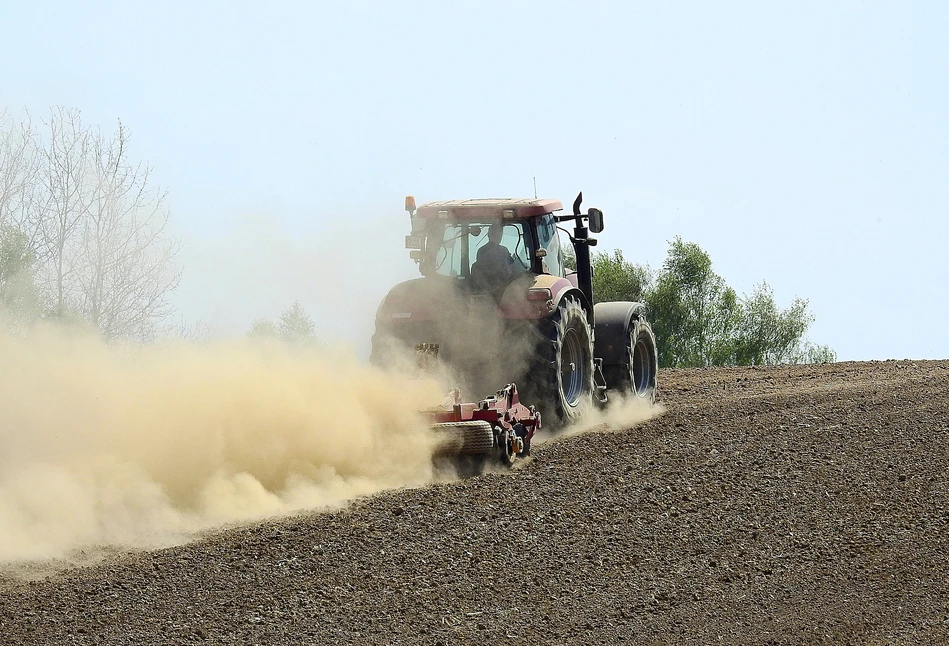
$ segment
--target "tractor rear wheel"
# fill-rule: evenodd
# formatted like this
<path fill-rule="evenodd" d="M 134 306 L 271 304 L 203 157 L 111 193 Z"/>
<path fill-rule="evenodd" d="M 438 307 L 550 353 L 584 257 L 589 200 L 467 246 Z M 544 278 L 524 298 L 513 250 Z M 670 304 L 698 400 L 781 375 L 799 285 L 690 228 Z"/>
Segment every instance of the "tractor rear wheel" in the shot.
<path fill-rule="evenodd" d="M 542 337 L 531 372 L 532 394 L 547 423 L 554 427 L 563 427 L 577 421 L 593 404 L 593 349 L 591 329 L 585 309 L 577 298 L 569 296 L 562 300 L 556 312 L 540 324 Z"/>
<path fill-rule="evenodd" d="M 620 372 L 616 388 L 622 392 L 627 392 L 651 402 L 655 401 L 658 370 L 658 366 L 655 336 L 649 323 L 643 319 L 638 319 L 631 322 L 629 338 L 627 342 L 627 359 L 620 367 Z"/>

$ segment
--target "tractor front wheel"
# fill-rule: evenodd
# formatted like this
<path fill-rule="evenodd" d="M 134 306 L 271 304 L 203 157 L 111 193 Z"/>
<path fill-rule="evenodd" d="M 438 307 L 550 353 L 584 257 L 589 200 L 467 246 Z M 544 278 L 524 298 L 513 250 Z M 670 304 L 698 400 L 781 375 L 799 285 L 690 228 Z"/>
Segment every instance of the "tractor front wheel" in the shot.
<path fill-rule="evenodd" d="M 577 421 L 593 405 L 593 370 L 592 333 L 585 309 L 577 298 L 570 296 L 563 299 L 554 314 L 540 324 L 543 339 L 540 343 L 532 371 L 533 395 L 540 404 L 540 410 L 554 427 L 564 427 Z"/>

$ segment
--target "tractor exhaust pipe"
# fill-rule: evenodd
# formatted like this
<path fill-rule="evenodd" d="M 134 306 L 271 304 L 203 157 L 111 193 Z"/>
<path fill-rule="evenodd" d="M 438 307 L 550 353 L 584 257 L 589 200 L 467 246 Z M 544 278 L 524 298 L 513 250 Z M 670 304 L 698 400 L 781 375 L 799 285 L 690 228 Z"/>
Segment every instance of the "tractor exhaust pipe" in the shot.
<path fill-rule="evenodd" d="M 592 268 L 589 247 L 595 245 L 597 240 L 589 238 L 589 229 L 584 225 L 582 213 L 580 209 L 582 201 L 582 190 L 573 203 L 573 214 L 575 221 L 573 240 L 577 269 L 578 286 L 587 299 L 591 308 L 594 302 L 592 280 Z"/>

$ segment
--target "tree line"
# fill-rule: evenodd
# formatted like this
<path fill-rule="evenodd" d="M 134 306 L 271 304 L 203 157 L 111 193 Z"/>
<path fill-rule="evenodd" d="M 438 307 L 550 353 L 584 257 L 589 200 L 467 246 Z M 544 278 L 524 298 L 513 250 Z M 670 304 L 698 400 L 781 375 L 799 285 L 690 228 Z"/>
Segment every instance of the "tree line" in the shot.
<path fill-rule="evenodd" d="M 130 132 L 120 120 L 111 132 L 84 124 L 79 111 L 60 107 L 36 121 L 30 115 L 17 119 L 0 112 L 0 323 L 9 328 L 24 327 L 41 318 L 90 326 L 108 340 L 121 339 L 149 340 L 169 329 L 170 295 L 179 283 L 178 242 L 171 233 L 165 191 L 153 185 L 151 167 L 130 158 Z M 712 268 L 711 259 L 698 245 L 676 237 L 659 272 L 626 261 L 621 250 L 593 255 L 594 289 L 597 299 L 645 301 L 656 334 L 660 365 L 667 367 L 768 364 L 833 361 L 837 357 L 829 347 L 810 344 L 805 335 L 814 318 L 805 299 L 795 298 L 787 309 L 778 307 L 771 288 L 763 281 L 749 295 L 739 296 Z M 314 325 L 300 304 L 295 302 L 276 319 L 255 320 L 248 334 L 253 337 L 274 337 L 290 342 L 315 341 Z"/>
<path fill-rule="evenodd" d="M 805 336 L 814 319 L 805 299 L 795 298 L 787 309 L 779 307 L 768 284 L 762 281 L 748 294 L 741 296 L 713 271 L 710 257 L 699 245 L 677 237 L 670 242 L 666 258 L 658 271 L 627 261 L 619 248 L 610 253 L 595 253 L 592 259 L 594 294 L 597 301 L 623 300 L 644 302 L 657 340 L 657 352 L 660 367 L 699 367 L 717 365 L 761 365 L 832 362 L 836 360 L 835 352 L 826 345 L 815 345 Z M 567 265 L 575 268 L 575 260 L 568 256 Z"/>

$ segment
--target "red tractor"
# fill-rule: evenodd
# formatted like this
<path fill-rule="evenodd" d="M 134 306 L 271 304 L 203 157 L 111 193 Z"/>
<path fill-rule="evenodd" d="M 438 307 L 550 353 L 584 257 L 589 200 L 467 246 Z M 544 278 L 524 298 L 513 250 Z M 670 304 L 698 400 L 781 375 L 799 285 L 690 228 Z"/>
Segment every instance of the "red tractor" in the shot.
<path fill-rule="evenodd" d="M 603 213 L 594 207 L 581 214 L 582 192 L 574 202 L 572 215 L 560 214 L 562 203 L 552 199 L 481 199 L 432 202 L 416 207 L 414 197 L 405 198 L 412 230 L 404 241 L 422 276 L 393 286 L 377 311 L 370 361 L 385 366 L 400 354 L 421 347 L 437 347 L 438 359 L 465 388 L 480 392 L 494 392 L 500 384 L 517 384 L 525 400 L 557 427 L 579 420 L 585 410 L 615 394 L 654 399 L 658 369 L 655 339 L 641 302 L 594 302 L 590 247 L 597 243 L 589 234 L 603 231 Z M 565 240 L 569 240 L 575 259 L 576 270 L 566 267 Z M 572 234 L 558 225 L 573 220 Z"/>

